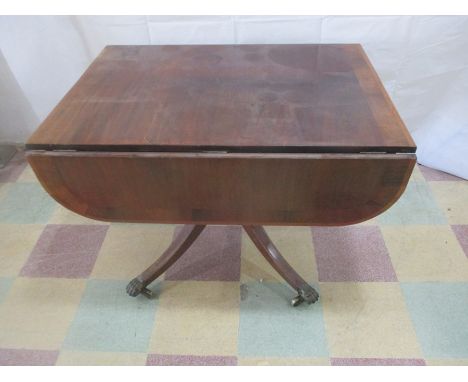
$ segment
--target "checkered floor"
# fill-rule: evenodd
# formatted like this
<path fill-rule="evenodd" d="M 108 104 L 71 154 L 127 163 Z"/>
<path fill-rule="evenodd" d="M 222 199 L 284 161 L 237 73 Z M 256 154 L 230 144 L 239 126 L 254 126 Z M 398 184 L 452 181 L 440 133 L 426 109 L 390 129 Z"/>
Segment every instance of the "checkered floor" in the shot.
<path fill-rule="evenodd" d="M 152 262 L 165 249 L 178 227 L 165 225 L 105 224 L 75 215 L 54 202 L 43 190 L 20 153 L 0 172 L 0 364 L 81 365 L 107 364 L 154 365 L 413 365 L 468 364 L 468 182 L 418 165 L 403 197 L 386 213 L 366 223 L 342 228 L 268 227 L 268 232 L 285 256 L 321 293 L 319 304 L 290 308 L 289 301 L 294 294 L 259 254 L 240 227 L 210 226 L 185 256 L 160 280 L 150 287 L 158 294 L 158 299 L 130 298 L 124 293 L 127 282 Z"/>

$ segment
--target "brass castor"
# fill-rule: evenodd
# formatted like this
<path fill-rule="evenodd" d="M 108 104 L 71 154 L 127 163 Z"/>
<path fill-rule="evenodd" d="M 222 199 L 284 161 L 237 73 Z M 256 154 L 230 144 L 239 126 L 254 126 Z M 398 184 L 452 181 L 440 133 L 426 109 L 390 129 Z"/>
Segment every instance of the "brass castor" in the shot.
<path fill-rule="evenodd" d="M 137 278 L 135 278 L 127 285 L 126 289 L 127 293 L 128 294 L 133 297 L 135 297 L 141 294 L 145 295 L 146 297 L 151 298 L 153 297 L 153 292 L 147 288 L 146 287 L 143 283 L 142 281 Z"/>
<path fill-rule="evenodd" d="M 307 302 L 309 305 L 316 302 L 318 300 L 319 296 L 317 291 L 313 288 L 307 285 L 307 286 L 302 289 L 297 289 L 298 295 L 291 300 L 291 305 L 294 307 L 301 305 L 303 302 Z"/>
<path fill-rule="evenodd" d="M 294 307 L 296 307 L 303 303 L 305 301 L 303 297 L 300 295 L 299 295 L 295 297 L 291 300 L 291 305 Z"/>

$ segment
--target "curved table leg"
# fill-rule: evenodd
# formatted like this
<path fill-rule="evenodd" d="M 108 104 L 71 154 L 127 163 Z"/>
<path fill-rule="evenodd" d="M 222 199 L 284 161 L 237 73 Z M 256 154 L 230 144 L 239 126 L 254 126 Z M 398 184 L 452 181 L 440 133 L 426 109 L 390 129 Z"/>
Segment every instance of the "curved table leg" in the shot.
<path fill-rule="evenodd" d="M 262 226 L 242 226 L 245 230 L 260 252 L 270 264 L 298 293 L 298 294 L 291 302 L 293 306 L 297 306 L 305 301 L 309 304 L 317 302 L 319 296 L 316 290 L 309 285 L 291 266 L 283 257 L 279 251 L 274 245 Z"/>
<path fill-rule="evenodd" d="M 170 245 L 158 259 L 144 271 L 127 285 L 126 290 L 129 295 L 134 297 L 142 293 L 148 297 L 152 297 L 152 292 L 145 287 L 161 275 L 183 255 L 201 233 L 205 227 L 205 225 L 185 225 Z"/>

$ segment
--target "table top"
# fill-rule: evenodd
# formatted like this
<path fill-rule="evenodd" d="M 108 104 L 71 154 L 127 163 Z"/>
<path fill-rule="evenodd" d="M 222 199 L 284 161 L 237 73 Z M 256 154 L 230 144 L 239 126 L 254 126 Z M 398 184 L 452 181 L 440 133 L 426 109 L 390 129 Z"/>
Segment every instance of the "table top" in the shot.
<path fill-rule="evenodd" d="M 205 151 L 299 153 L 415 152 L 416 147 L 360 44 L 332 44 L 298 45 L 209 45 L 157 46 L 110 46 L 106 47 L 30 138 L 27 144 L 27 149 L 105 151 L 171 151 L 190 152 Z"/>

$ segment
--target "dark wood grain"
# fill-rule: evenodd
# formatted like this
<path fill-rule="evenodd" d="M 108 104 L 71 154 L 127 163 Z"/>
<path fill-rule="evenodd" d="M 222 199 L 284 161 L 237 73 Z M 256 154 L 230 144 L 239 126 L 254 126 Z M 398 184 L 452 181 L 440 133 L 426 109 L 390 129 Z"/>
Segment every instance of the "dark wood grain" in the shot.
<path fill-rule="evenodd" d="M 152 296 L 152 292 L 146 288 L 149 284 L 155 280 L 160 276 L 176 262 L 188 249 L 198 237 L 205 227 L 204 225 L 185 225 L 161 256 L 138 276 L 131 280 L 126 289 L 127 292 L 130 296 L 135 297 L 141 293 L 143 293 L 150 297 Z"/>
<path fill-rule="evenodd" d="M 293 306 L 317 301 L 319 295 L 284 259 L 260 225 L 312 225 L 337 226 L 358 223 L 376 216 L 390 207 L 404 191 L 416 161 L 415 145 L 361 46 L 357 44 L 337 45 L 110 46 L 105 48 L 80 79 L 56 107 L 27 142 L 27 158 L 40 182 L 50 195 L 68 209 L 93 219 L 118 222 L 183 223 L 188 224 L 158 260 L 128 284 L 127 291 L 131 296 L 152 295 L 147 286 L 177 260 L 198 236 L 207 224 L 241 224 L 264 257 L 299 294 L 292 300 Z"/>
<path fill-rule="evenodd" d="M 343 225 L 357 223 L 375 216 L 387 209 L 396 201 L 405 188 L 415 162 L 415 154 L 225 154 L 143 153 L 29 152 L 28 160 L 44 188 L 59 202 L 71 210 L 94 219 L 111 221 L 210 224 L 275 225 Z"/>
<path fill-rule="evenodd" d="M 127 293 L 133 297 L 143 294 L 149 298 L 153 298 L 153 292 L 147 287 L 175 263 L 188 249 L 199 236 L 206 226 L 202 225 L 184 225 L 170 245 L 157 260 L 146 269 L 139 275 L 130 281 L 126 288 Z M 268 236 L 263 227 L 259 226 L 243 226 L 244 229 L 264 257 L 281 276 L 298 294 L 293 298 L 291 302 L 293 306 L 297 306 L 304 302 L 309 304 L 314 303 L 318 300 L 319 296 L 317 291 L 308 284 L 291 266 L 281 254 Z"/>
<path fill-rule="evenodd" d="M 72 149 L 90 151 L 182 151 L 225 150 L 231 152 L 293 152 L 304 153 L 415 152 L 415 146 L 405 127 L 361 46 L 357 44 L 339 45 L 226 45 L 190 46 L 107 46 L 80 79 L 27 142 L 27 149 Z"/>
<path fill-rule="evenodd" d="M 244 225 L 244 229 L 259 251 L 269 263 L 298 294 L 292 301 L 292 305 L 296 306 L 304 302 L 311 304 L 316 302 L 319 297 L 318 292 L 307 283 L 292 267 L 281 254 L 269 237 L 263 227 L 259 226 L 250 226 Z"/>

